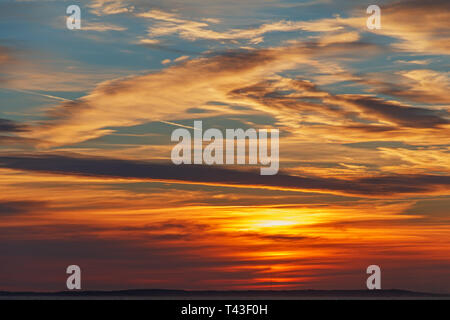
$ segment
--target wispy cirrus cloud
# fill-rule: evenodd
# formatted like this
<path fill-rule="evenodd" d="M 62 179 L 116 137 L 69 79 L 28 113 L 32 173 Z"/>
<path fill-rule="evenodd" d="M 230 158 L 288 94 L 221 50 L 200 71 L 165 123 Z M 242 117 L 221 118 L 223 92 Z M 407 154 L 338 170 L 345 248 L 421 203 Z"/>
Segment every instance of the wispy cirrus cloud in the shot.
<path fill-rule="evenodd" d="M 108 23 L 92 22 L 86 22 L 88 23 L 84 23 L 81 29 L 83 31 L 94 31 L 98 32 L 115 31 L 124 31 L 128 28 L 117 25 Z"/>
<path fill-rule="evenodd" d="M 341 95 L 330 98 L 329 102 L 344 105 L 350 104 L 349 105 L 356 108 L 361 112 L 361 116 L 367 115 L 368 118 L 372 118 L 374 120 L 383 121 L 403 127 L 422 128 L 433 128 L 438 126 L 442 126 L 450 124 L 449 113 L 444 110 L 441 112 L 434 110 L 403 105 L 397 102 L 387 101 L 379 98 L 361 95 Z"/>
<path fill-rule="evenodd" d="M 93 0 L 89 5 L 92 13 L 99 16 L 110 15 L 121 14 L 131 12 L 134 10 L 134 6 L 130 5 L 128 0 Z"/>
<path fill-rule="evenodd" d="M 386 88 L 385 92 L 394 95 L 425 103 L 434 104 L 450 104 L 450 93 L 448 89 L 450 86 L 450 72 L 443 72 L 427 69 L 415 69 L 417 70 L 399 71 L 398 73 L 403 79 L 402 83 L 397 84 L 397 86 L 391 86 L 390 89 Z"/>
<path fill-rule="evenodd" d="M 396 40 L 391 46 L 397 50 L 407 52 L 439 55 L 440 54 L 449 54 L 450 31 L 450 2 L 443 0 L 433 0 L 429 1 L 411 0 L 405 0 L 381 5 L 382 15 L 382 28 L 378 30 L 374 30 L 373 33 L 380 35 L 391 37 Z M 318 32 L 352 29 L 358 32 L 368 32 L 366 25 L 367 16 L 364 15 L 361 9 L 353 11 L 348 18 L 341 17 L 312 20 L 306 23 L 304 28 L 309 31 Z"/>
<path fill-rule="evenodd" d="M 383 26 L 381 30 L 382 34 L 401 39 L 399 43 L 395 44 L 396 48 L 407 51 L 428 53 L 435 54 L 450 54 L 450 2 L 443 0 L 433 0 L 424 2 L 419 0 L 407 0 L 388 5 L 383 8 Z M 413 17 L 421 17 L 416 19 Z"/>
<path fill-rule="evenodd" d="M 6 46 L 1 46 L 0 44 L 0 65 L 5 65 L 3 64 L 9 63 L 14 60 L 12 49 Z"/>
<path fill-rule="evenodd" d="M 226 107 L 227 104 L 238 104 L 249 107 L 256 112 L 266 112 L 274 115 L 280 120 L 290 124 L 301 119 L 292 118 L 289 108 L 276 108 L 266 103 L 267 99 L 256 99 L 252 96 L 244 96 L 245 88 L 252 87 L 267 79 L 284 83 L 276 73 L 291 69 L 332 53 L 345 55 L 347 59 L 353 55 L 355 48 L 371 48 L 366 43 L 346 43 L 334 43 L 326 46 L 315 43 L 298 44 L 293 46 L 256 50 L 245 50 L 231 51 L 221 54 L 192 59 L 159 72 L 106 82 L 100 85 L 88 95 L 75 101 L 66 103 L 54 109 L 51 113 L 52 119 L 34 128 L 30 137 L 46 141 L 51 145 L 62 145 L 68 143 L 75 143 L 98 137 L 112 132 L 108 127 L 124 127 L 155 121 L 191 118 L 196 114 L 186 112 L 193 107 L 199 107 L 211 111 L 210 116 L 215 113 L 230 114 L 240 112 Z M 221 107 L 208 105 L 209 101 L 218 101 L 226 105 Z M 126 111 L 133 107 L 133 114 Z M 283 102 L 283 96 L 278 99 Z M 90 121 L 94 117 L 97 121 Z"/>
<path fill-rule="evenodd" d="M 202 21 L 195 21 L 186 19 L 181 17 L 177 14 L 158 10 L 151 10 L 147 12 L 137 14 L 138 17 L 150 19 L 156 21 L 148 30 L 148 35 L 151 39 L 168 35 L 177 34 L 182 38 L 193 41 L 199 39 L 203 39 L 219 41 L 247 40 L 254 44 L 265 41 L 263 37 L 266 33 L 275 32 L 286 32 L 303 30 L 303 22 L 282 21 L 266 23 L 256 28 L 246 29 L 234 29 L 222 31 L 216 31 L 211 28 L 211 24 L 219 22 L 211 19 L 205 19 Z"/>

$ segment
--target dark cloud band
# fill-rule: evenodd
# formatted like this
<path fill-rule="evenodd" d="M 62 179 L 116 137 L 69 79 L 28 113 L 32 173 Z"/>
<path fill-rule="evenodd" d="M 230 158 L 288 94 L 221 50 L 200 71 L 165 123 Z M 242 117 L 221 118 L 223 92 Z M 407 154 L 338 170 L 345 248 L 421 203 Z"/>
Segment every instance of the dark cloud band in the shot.
<path fill-rule="evenodd" d="M 331 178 L 294 176 L 283 173 L 273 176 L 260 176 L 258 171 L 248 171 L 234 170 L 216 166 L 186 165 L 177 166 L 170 164 L 103 158 L 83 158 L 58 155 L 32 155 L 30 156 L 8 156 L 0 157 L 0 167 L 23 170 L 60 174 L 116 178 L 166 180 L 177 182 L 208 184 L 254 188 L 269 188 L 330 193 L 372 196 L 417 193 L 426 193 L 450 188 L 450 177 L 435 175 L 401 175 L 370 177 L 348 180 Z"/>

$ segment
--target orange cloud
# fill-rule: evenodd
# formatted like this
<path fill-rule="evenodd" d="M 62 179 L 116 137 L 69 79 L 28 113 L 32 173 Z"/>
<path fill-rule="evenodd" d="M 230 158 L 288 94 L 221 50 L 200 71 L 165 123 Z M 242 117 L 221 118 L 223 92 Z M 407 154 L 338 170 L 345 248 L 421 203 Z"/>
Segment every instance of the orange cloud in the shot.
<path fill-rule="evenodd" d="M 138 17 L 150 19 L 158 21 L 148 29 L 148 35 L 151 39 L 158 37 L 174 34 L 179 34 L 181 38 L 193 41 L 199 39 L 203 39 L 221 41 L 225 41 L 246 39 L 255 44 L 262 42 L 263 40 L 262 36 L 267 33 L 274 32 L 285 32 L 303 30 L 303 22 L 280 21 L 264 24 L 257 28 L 249 29 L 234 29 L 223 31 L 215 31 L 210 28 L 210 24 L 219 22 L 218 21 L 209 19 L 198 21 L 187 20 L 181 17 L 177 14 L 165 12 L 160 10 L 151 10 L 147 12 L 137 14 Z"/>

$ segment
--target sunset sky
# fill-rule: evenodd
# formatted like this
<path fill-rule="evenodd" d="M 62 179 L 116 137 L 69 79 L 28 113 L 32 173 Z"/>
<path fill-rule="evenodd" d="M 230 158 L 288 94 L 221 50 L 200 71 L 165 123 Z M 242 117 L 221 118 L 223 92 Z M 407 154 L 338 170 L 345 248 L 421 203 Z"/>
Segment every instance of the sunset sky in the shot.
<path fill-rule="evenodd" d="M 365 289 L 368 265 L 381 266 L 383 288 L 450 293 L 450 1 L 244 0 L 102 0 L 64 1 L 0 0 L 0 290 L 65 291 L 67 265 L 81 266 L 83 290 L 149 288 L 180 289 Z M 179 127 L 191 128 L 196 120 L 203 121 L 203 128 L 234 129 L 278 129 L 280 133 L 280 172 L 275 176 L 260 176 L 258 166 L 173 165 L 171 133 Z M 81 7 L 81 30 L 66 29 L 66 8 L 73 3 Z M 374 3 L 381 7 L 381 29 L 368 30 L 366 8 Z"/>

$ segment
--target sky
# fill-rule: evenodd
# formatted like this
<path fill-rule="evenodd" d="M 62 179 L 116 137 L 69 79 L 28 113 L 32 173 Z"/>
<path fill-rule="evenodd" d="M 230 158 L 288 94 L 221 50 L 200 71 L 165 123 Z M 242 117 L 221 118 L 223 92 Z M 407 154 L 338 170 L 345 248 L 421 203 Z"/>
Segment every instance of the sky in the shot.
<path fill-rule="evenodd" d="M 382 271 L 382 287 L 442 293 L 450 293 L 450 2 L 446 0 L 357 1 L 331 0 L 182 0 L 147 1 L 106 0 L 62 1 L 0 0 L 0 290 L 65 291 L 67 265 L 81 266 L 83 290 L 101 290 L 151 288 L 200 290 L 295 289 L 366 289 L 367 266 L 378 265 Z M 172 132 L 181 127 L 190 129 L 200 119 L 204 128 L 231 129 L 278 129 L 280 133 L 279 174 L 261 177 L 258 165 L 176 165 L 171 162 Z M 78 5 L 81 10 L 81 30 L 68 30 L 66 23 L 68 5 Z M 381 29 L 368 29 L 366 8 L 374 3 L 381 8 Z"/>

